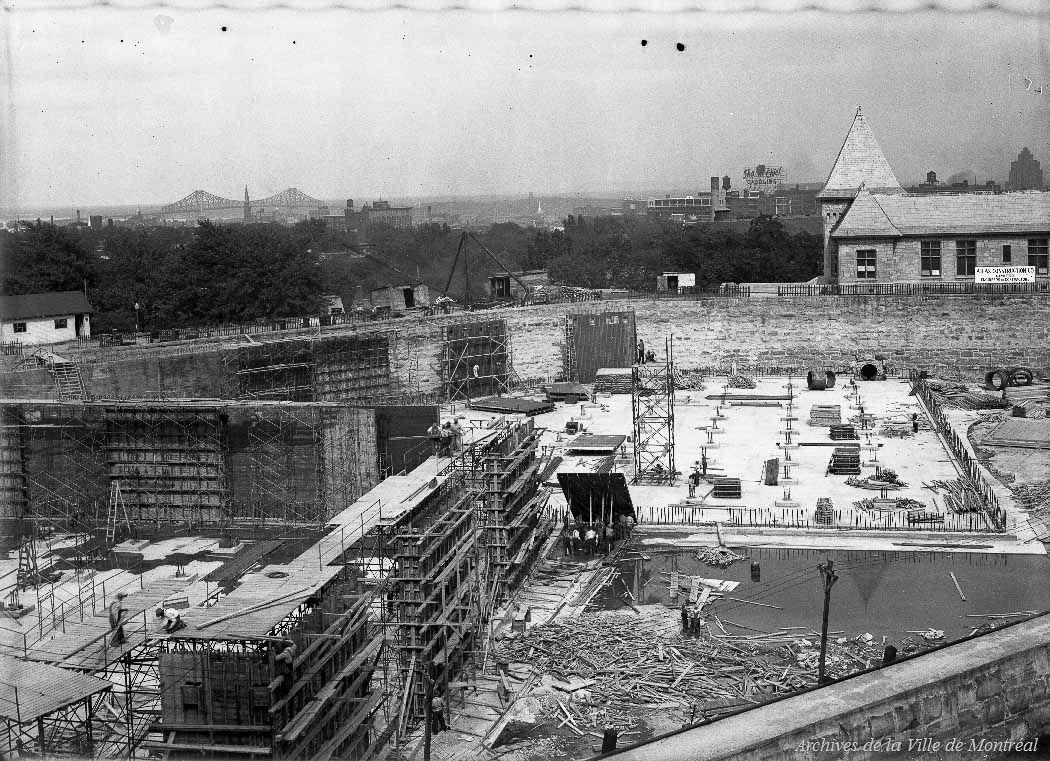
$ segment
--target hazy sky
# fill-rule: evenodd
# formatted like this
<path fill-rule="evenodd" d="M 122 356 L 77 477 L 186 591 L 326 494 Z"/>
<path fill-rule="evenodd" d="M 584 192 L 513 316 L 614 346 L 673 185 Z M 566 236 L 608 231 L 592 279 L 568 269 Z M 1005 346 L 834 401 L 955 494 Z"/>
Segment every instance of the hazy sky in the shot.
<path fill-rule="evenodd" d="M 783 165 L 790 181 L 823 181 L 860 104 L 900 181 L 911 182 L 932 168 L 943 179 L 960 170 L 976 171 L 978 179 L 1005 178 L 1011 160 L 1027 144 L 1050 174 L 1050 69 L 1047 43 L 1050 17 L 991 11 L 975 13 L 640 13 L 232 11 L 80 9 L 36 11 L 19 6 L 0 17 L 6 43 L 1 206 L 171 203 L 199 187 L 238 200 L 246 183 L 256 199 L 293 185 L 316 197 L 392 198 L 426 195 L 498 193 L 652 193 L 707 187 L 709 175 L 729 174 L 739 186 L 745 165 Z"/>

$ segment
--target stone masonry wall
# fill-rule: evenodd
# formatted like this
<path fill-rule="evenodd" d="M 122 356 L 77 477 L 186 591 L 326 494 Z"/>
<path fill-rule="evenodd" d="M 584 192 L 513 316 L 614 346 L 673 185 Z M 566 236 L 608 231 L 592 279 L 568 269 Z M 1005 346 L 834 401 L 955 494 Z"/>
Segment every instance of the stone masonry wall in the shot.
<path fill-rule="evenodd" d="M 638 336 L 661 356 L 665 339 L 673 336 L 675 362 L 680 368 L 725 372 L 735 363 L 741 372 L 772 368 L 847 367 L 857 359 L 882 358 L 891 374 L 914 366 L 942 377 L 981 378 L 989 367 L 1025 364 L 1045 376 L 1050 374 L 1050 294 L 1004 296 L 906 297 L 803 297 L 688 300 L 635 299 L 503 309 L 477 314 L 477 319 L 507 318 L 515 370 L 521 378 L 553 378 L 561 374 L 565 313 L 583 310 L 635 310 Z M 166 357 L 144 357 L 81 366 L 88 394 L 134 398 L 163 396 L 214 397 L 227 395 L 234 373 L 222 361 L 222 351 Z M 441 324 L 472 319 L 459 314 L 449 317 L 398 320 L 393 325 L 400 333 L 400 358 L 393 368 L 404 390 L 430 392 L 438 389 Z M 53 384 L 45 373 L 3 373 L 0 385 L 6 396 L 53 396 Z"/>
<path fill-rule="evenodd" d="M 635 308 L 638 336 L 651 348 L 663 348 L 665 338 L 673 336 L 675 363 L 684 369 L 728 369 L 734 361 L 740 367 L 846 366 L 856 359 L 883 357 L 889 372 L 915 367 L 943 376 L 981 378 L 988 367 L 1006 364 L 1027 365 L 1045 374 L 1050 373 L 1050 295 L 925 298 L 917 297 L 810 297 L 733 299 L 700 301 L 643 299 L 608 303 L 609 308 Z M 560 373 L 564 315 L 574 305 L 561 305 L 538 308 L 507 310 L 516 370 L 521 377 L 542 377 Z"/>

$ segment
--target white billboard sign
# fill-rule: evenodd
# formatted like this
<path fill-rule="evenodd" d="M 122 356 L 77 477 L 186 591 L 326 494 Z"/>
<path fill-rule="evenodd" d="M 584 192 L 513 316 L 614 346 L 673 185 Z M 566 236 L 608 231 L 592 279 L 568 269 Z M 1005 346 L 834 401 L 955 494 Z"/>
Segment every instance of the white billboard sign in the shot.
<path fill-rule="evenodd" d="M 769 194 L 774 192 L 777 187 L 785 183 L 786 178 L 783 167 L 776 167 L 760 165 L 744 168 L 743 179 L 746 186 L 749 190 Z"/>
<path fill-rule="evenodd" d="M 1035 283 L 1035 266 L 977 266 L 975 270 L 975 283 Z"/>

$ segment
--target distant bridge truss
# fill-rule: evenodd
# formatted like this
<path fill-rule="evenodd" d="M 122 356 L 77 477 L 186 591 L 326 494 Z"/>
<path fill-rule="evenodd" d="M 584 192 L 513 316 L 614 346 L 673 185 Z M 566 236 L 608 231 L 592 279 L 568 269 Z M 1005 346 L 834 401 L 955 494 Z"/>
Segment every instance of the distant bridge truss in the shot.
<path fill-rule="evenodd" d="M 199 213 L 211 210 L 242 208 L 244 202 L 221 197 L 203 190 L 196 190 L 177 202 L 162 207 L 161 213 Z M 297 188 L 288 188 L 267 198 L 251 200 L 251 205 L 255 207 L 304 208 L 315 208 L 325 205 L 322 201 L 308 196 Z"/>

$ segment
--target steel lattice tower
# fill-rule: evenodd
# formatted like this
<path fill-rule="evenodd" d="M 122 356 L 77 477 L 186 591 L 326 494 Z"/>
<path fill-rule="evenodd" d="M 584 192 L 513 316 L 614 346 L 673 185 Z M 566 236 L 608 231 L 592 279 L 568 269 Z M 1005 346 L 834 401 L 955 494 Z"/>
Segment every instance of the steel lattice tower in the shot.
<path fill-rule="evenodd" d="M 674 483 L 676 476 L 674 456 L 674 411 L 673 342 L 669 339 L 665 339 L 665 361 L 646 364 L 635 364 L 632 369 L 632 407 L 634 427 L 634 451 L 635 471 L 634 482 Z"/>

